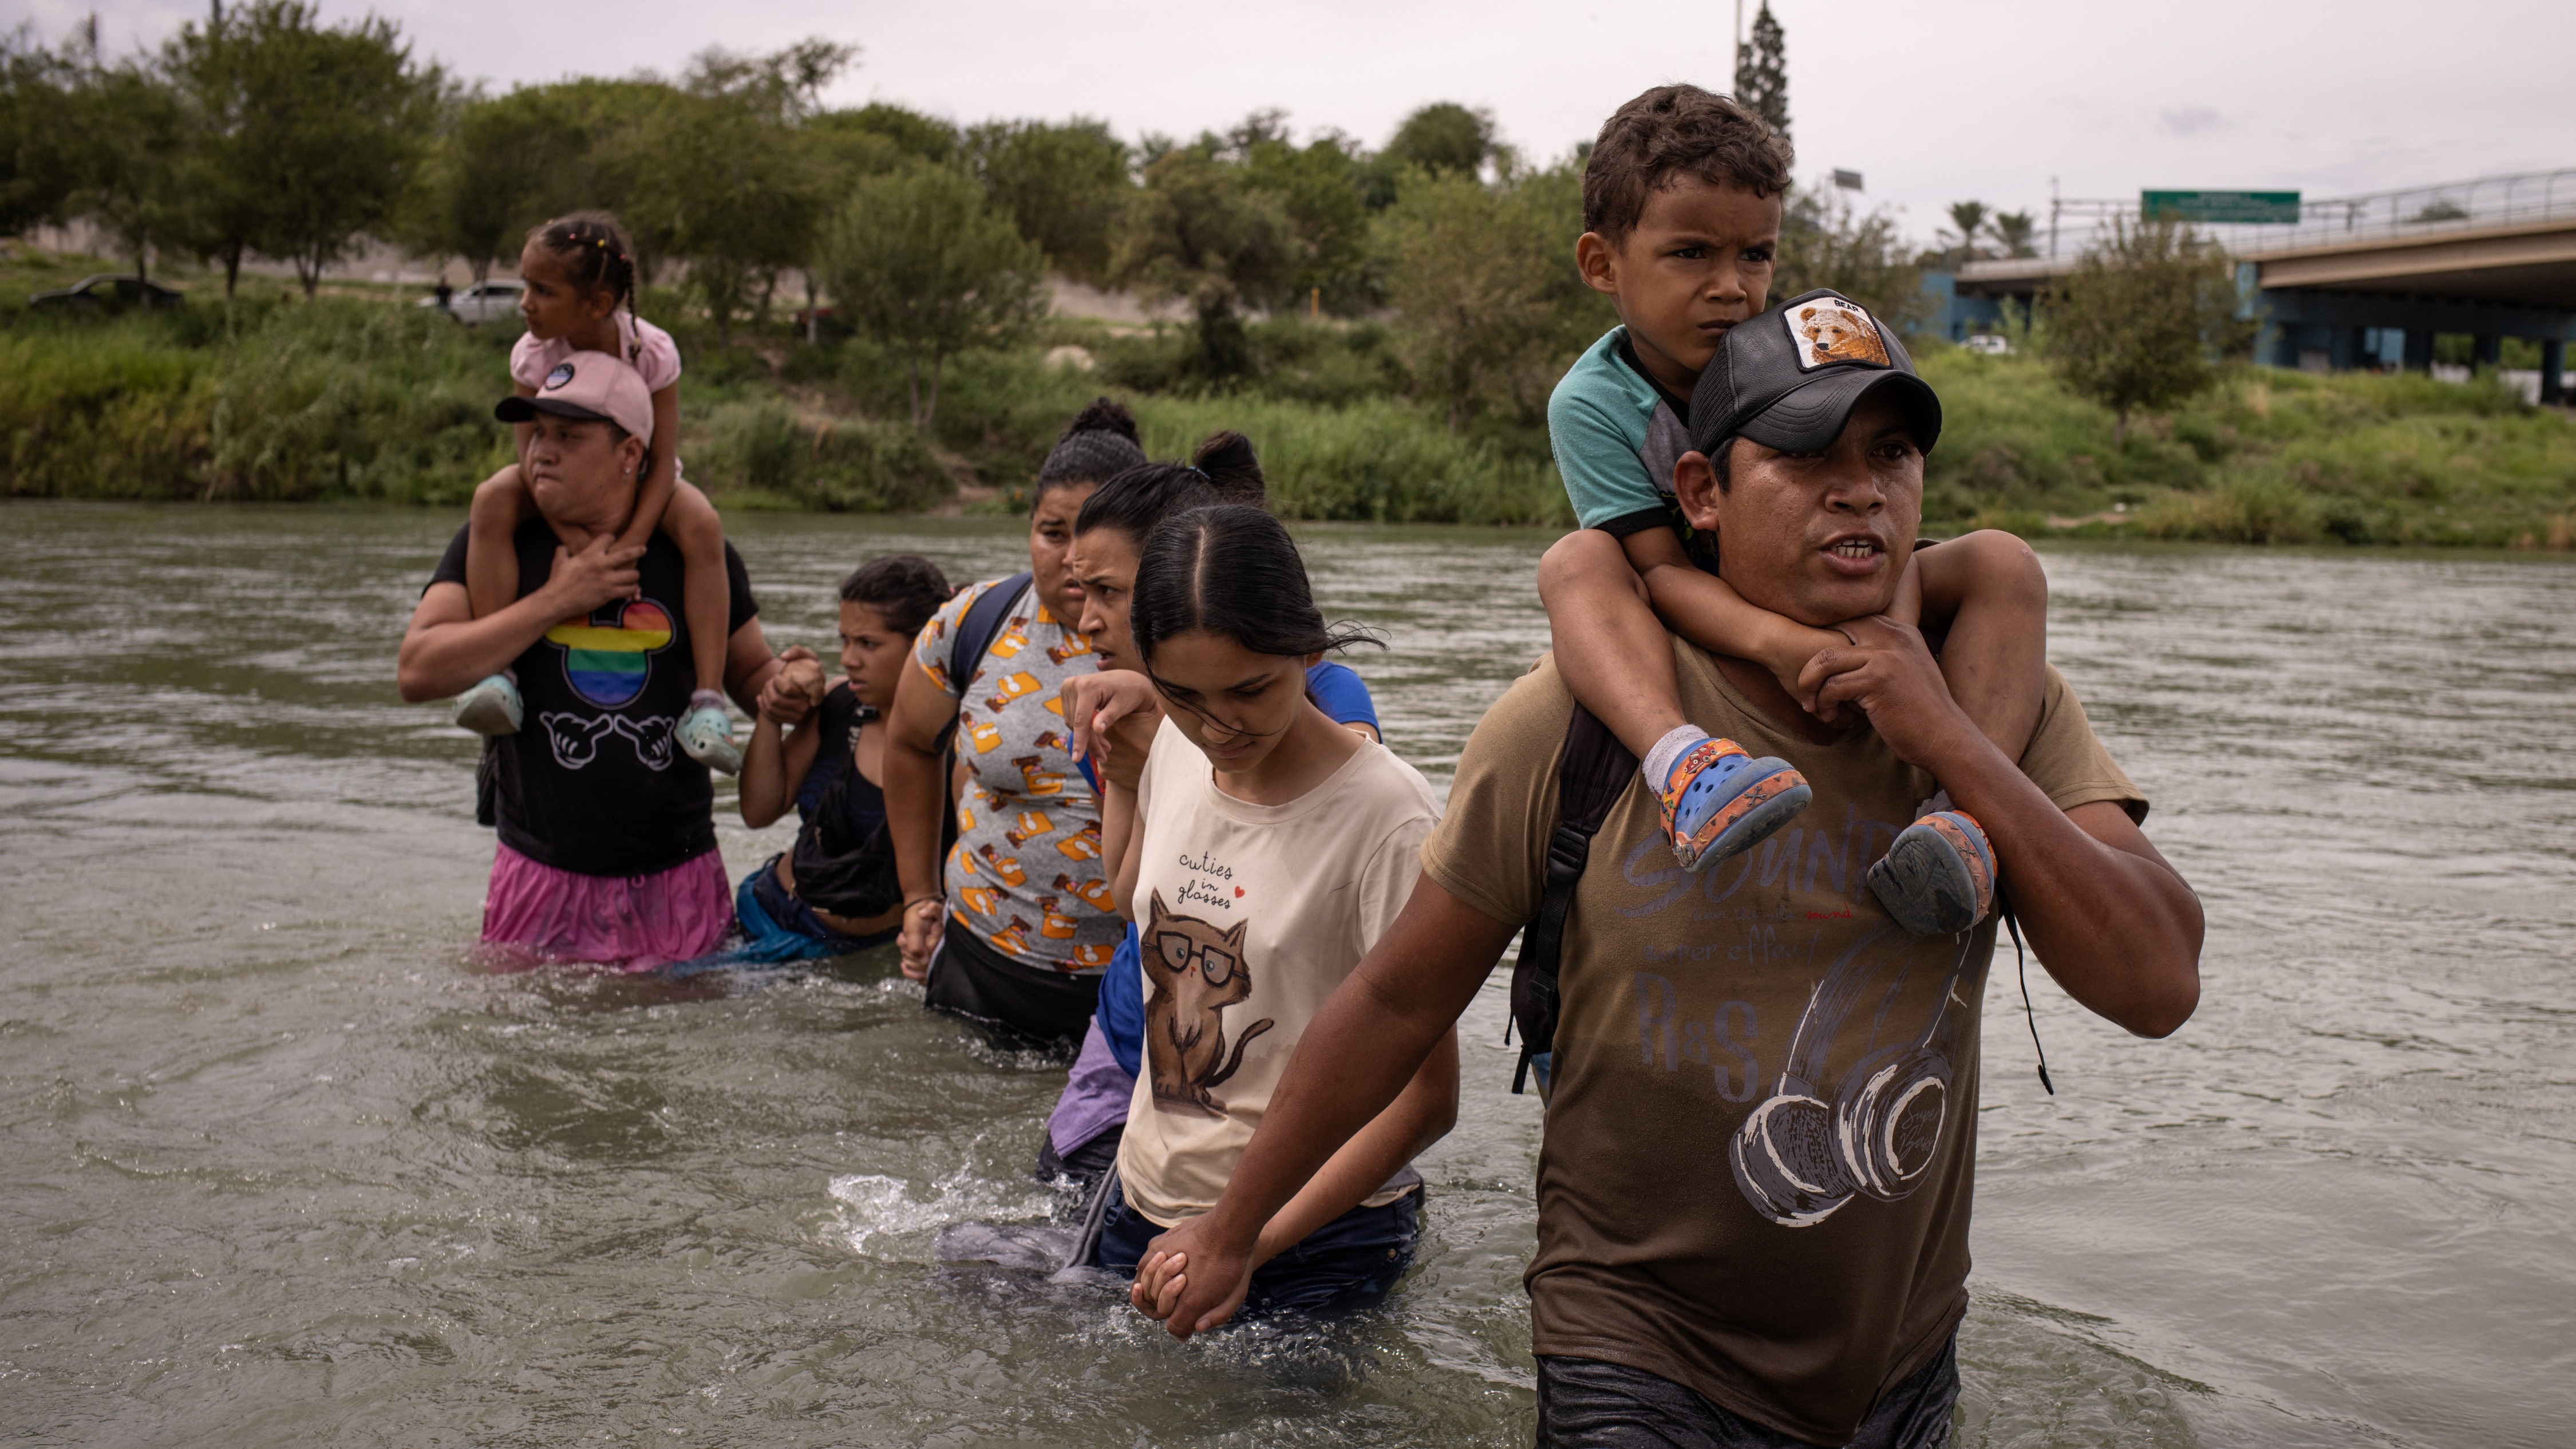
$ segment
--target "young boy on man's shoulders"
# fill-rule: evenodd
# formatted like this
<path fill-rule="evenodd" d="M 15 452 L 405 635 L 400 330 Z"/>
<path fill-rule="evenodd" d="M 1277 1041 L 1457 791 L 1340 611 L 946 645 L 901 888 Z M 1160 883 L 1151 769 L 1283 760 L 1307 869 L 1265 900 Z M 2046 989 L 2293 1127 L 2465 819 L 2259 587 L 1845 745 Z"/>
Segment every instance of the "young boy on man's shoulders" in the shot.
<path fill-rule="evenodd" d="M 1811 792 L 1794 768 L 1711 736 L 1684 716 L 1664 625 L 1707 648 L 1762 664 L 1811 709 L 1814 693 L 1800 678 L 1813 656 L 1846 640 L 1747 603 L 1716 575 L 1718 540 L 1681 519 L 1672 476 L 1688 445 L 1691 399 L 1727 331 L 1765 312 L 1774 273 L 1792 156 L 1786 142 L 1733 100 L 1684 84 L 1642 93 L 1606 122 L 1584 171 L 1584 227 L 1575 255 L 1585 281 L 1612 299 L 1622 322 L 1586 351 L 1555 389 L 1548 411 L 1552 447 L 1581 528 L 1550 549 L 1539 572 L 1561 669 L 1578 698 L 1639 758 L 1681 864 L 1696 871 L 1751 847 L 1798 816 Z M 1896 611 L 1912 622 L 1925 610 L 1948 635 L 1943 674 L 1963 708 L 2009 757 L 2018 758 L 2038 721 L 2045 655 L 2045 578 L 2029 549 L 2009 534 L 1980 531 L 1923 556 L 1911 567 Z M 1889 849 L 1907 868 L 1875 870 L 1872 883 L 1884 904 L 1909 927 L 1956 931 L 1974 923 L 1990 905 L 1991 849 L 1965 812 L 1940 811 Z M 1855 303 L 1830 293 L 1809 297 L 1806 346 L 1818 361 L 1901 352 L 1901 344 Z M 1727 460 L 1710 460 L 1723 484 Z"/>

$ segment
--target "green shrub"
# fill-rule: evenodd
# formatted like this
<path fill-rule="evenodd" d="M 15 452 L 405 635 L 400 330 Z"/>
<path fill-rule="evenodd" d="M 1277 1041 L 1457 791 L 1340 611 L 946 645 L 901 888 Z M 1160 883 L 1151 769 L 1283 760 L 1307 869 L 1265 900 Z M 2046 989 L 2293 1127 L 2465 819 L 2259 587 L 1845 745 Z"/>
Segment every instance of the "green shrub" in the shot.
<path fill-rule="evenodd" d="M 779 506 L 835 512 L 887 513 L 924 510 L 948 496 L 955 486 L 918 432 L 905 423 L 800 418 L 784 402 L 772 401 L 721 404 L 688 437 L 684 453 L 690 478 L 723 497 L 759 506 Z"/>

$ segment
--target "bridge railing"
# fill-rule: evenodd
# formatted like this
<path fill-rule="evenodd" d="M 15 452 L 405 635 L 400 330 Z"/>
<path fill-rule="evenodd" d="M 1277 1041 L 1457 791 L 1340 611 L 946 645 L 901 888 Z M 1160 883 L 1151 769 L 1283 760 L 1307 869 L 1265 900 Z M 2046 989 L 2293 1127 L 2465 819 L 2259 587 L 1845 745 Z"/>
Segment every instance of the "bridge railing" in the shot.
<path fill-rule="evenodd" d="M 2492 176 L 2343 197 L 2303 199 L 2297 224 L 2201 224 L 2197 230 L 2239 256 L 2538 223 L 2576 218 L 2576 168 Z M 2136 202 L 2068 199 L 2060 201 L 2055 256 L 2067 260 L 2081 255 L 2108 232 L 2114 220 L 2134 224 L 2140 212 Z"/>

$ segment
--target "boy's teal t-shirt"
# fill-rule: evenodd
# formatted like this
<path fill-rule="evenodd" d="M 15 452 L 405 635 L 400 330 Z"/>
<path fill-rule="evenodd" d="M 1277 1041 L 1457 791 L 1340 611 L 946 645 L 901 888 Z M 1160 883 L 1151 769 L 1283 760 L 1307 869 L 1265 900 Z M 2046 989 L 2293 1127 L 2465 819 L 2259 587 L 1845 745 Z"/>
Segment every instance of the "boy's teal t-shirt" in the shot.
<path fill-rule="evenodd" d="M 1671 526 L 1676 518 L 1668 505 L 1674 464 L 1689 447 L 1685 419 L 1655 383 L 1638 371 L 1626 357 L 1625 327 L 1615 327 L 1584 352 L 1552 392 L 1547 413 L 1552 452 L 1580 526 L 1623 536 L 1651 527 Z"/>

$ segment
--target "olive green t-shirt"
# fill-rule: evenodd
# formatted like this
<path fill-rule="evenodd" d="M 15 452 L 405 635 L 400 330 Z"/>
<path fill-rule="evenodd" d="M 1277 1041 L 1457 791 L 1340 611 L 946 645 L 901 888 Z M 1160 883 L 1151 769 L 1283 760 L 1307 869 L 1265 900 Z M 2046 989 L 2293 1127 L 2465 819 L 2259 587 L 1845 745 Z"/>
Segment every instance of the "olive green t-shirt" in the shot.
<path fill-rule="evenodd" d="M 1803 1440 L 1844 1443 L 1881 1394 L 1935 1356 L 1964 1312 L 1983 992 L 1996 922 L 1957 937 L 1913 938 L 1894 923 L 1867 887 L 1865 873 L 1938 787 L 1864 725 L 1823 746 L 1792 733 L 1741 694 L 1702 650 L 1675 640 L 1684 711 L 1702 727 L 1803 770 L 1815 795 L 1796 821 L 1754 849 L 1693 876 L 1675 867 L 1653 796 L 1634 778 L 1596 837 L 1569 915 L 1560 967 L 1562 994 L 1538 1179 L 1538 1248 L 1527 1274 L 1535 1353 L 1612 1361 L 1686 1385 L 1737 1414 Z M 1425 872 L 1453 895 L 1499 921 L 1529 920 L 1539 906 L 1558 801 L 1556 761 L 1574 702 L 1550 659 L 1515 684 L 1479 723 L 1463 753 L 1445 817 L 1421 851 Z M 2077 698 L 2051 669 L 2041 719 L 2021 767 L 2060 809 L 2114 800 L 2142 818 L 2145 800 L 2095 739 Z"/>

